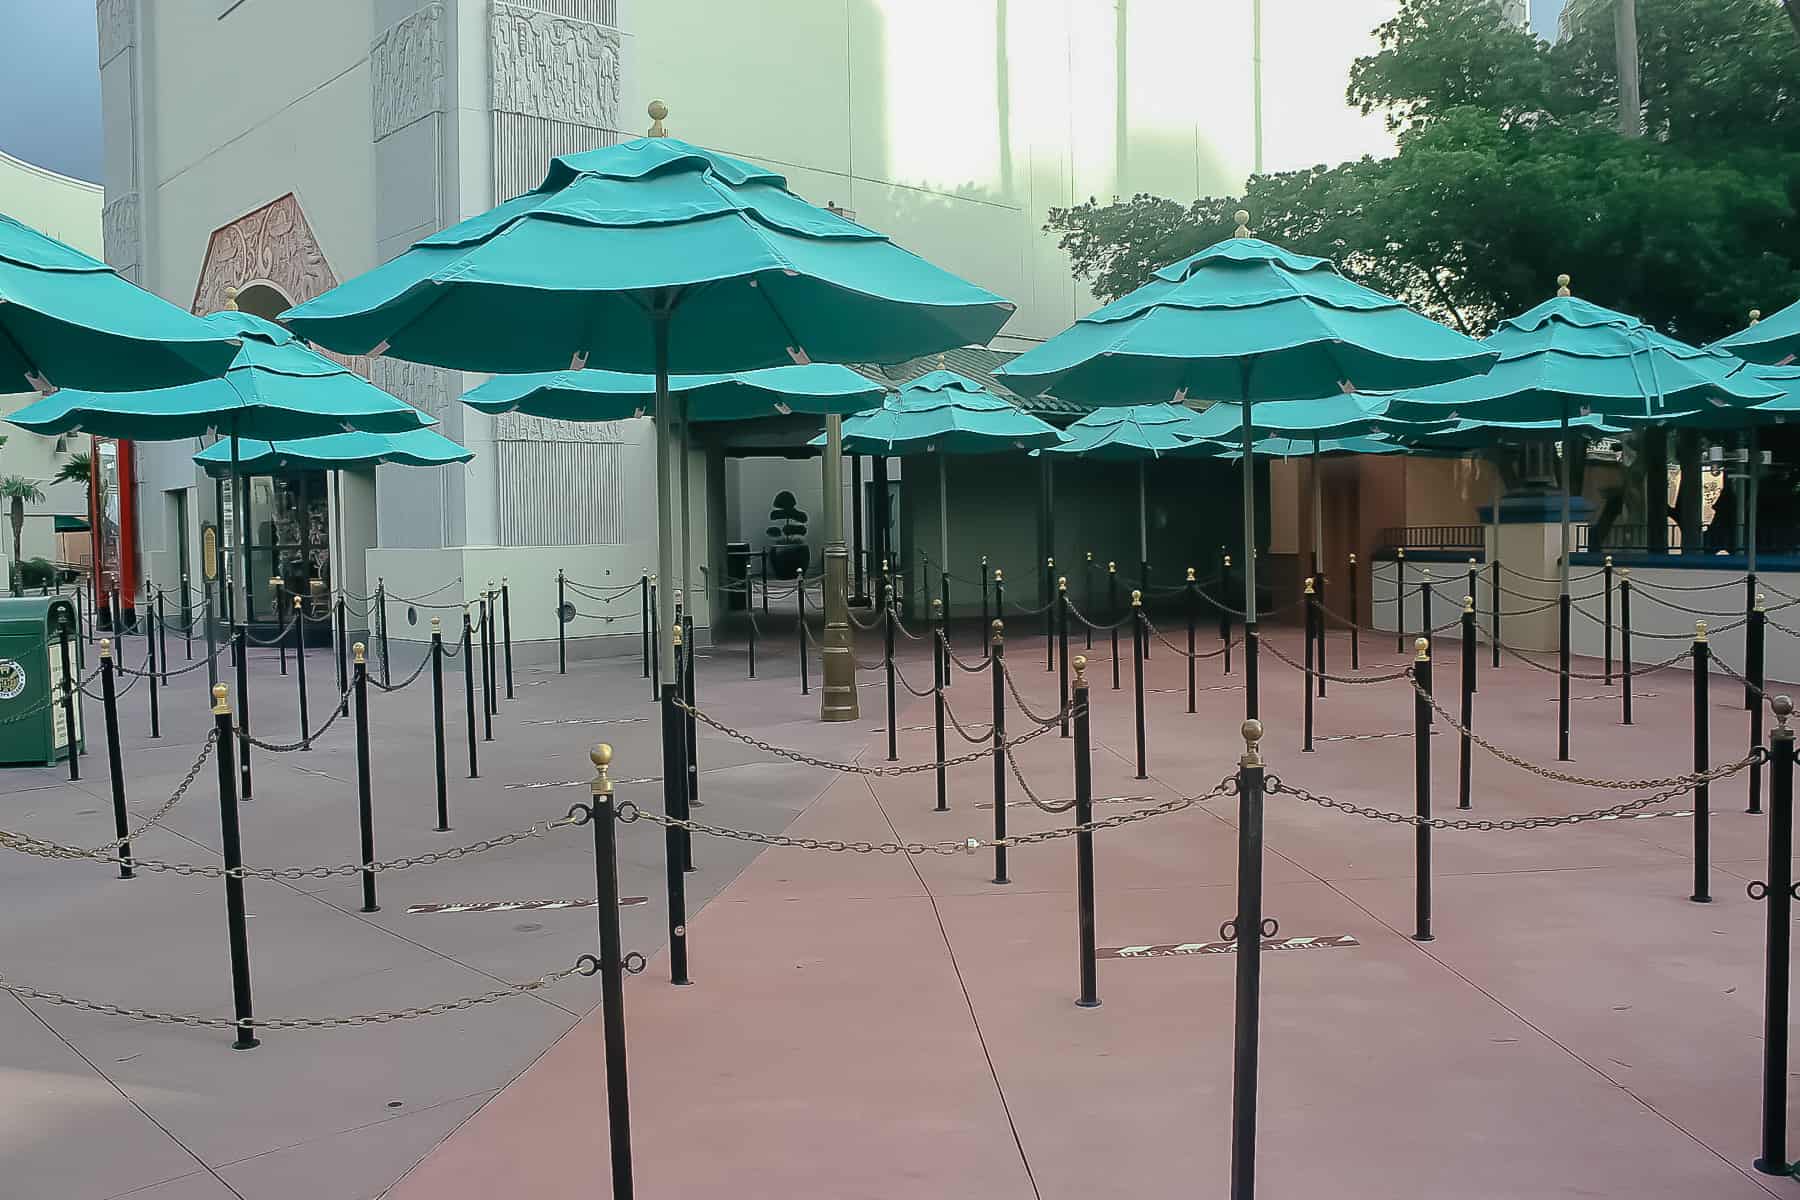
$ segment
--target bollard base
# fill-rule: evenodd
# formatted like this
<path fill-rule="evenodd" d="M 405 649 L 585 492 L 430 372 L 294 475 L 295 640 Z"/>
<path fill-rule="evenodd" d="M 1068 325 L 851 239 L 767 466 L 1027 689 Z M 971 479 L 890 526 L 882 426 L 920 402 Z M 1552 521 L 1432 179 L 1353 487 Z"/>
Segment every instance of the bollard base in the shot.
<path fill-rule="evenodd" d="M 1696 894 L 1690 896 L 1690 901 L 1696 903 L 1711 903 L 1714 899 L 1709 895 L 1702 895 Z"/>
<path fill-rule="evenodd" d="M 366 913 L 373 913 L 381 911 L 381 906 L 377 904 L 373 905 L 364 905 L 360 907 L 359 911 Z"/>
<path fill-rule="evenodd" d="M 448 832 L 452 831 L 452 827 L 445 825 L 440 825 L 432 828 L 434 832 Z"/>
<path fill-rule="evenodd" d="M 255 1048 L 260 1045 L 260 1040 L 253 1036 L 241 1035 L 232 1045 L 232 1049 L 241 1051 Z"/>
<path fill-rule="evenodd" d="M 1009 878 L 1003 877 L 997 877 L 990 881 L 996 885 L 1009 885 L 1011 881 Z"/>
<path fill-rule="evenodd" d="M 1795 1164 L 1782 1161 L 1771 1162 L 1759 1156 L 1754 1160 L 1752 1165 L 1757 1171 L 1766 1175 L 1786 1177 L 1796 1175 Z"/>
<path fill-rule="evenodd" d="M 1075 1003 L 1077 1007 L 1090 1009 L 1100 1007 L 1102 1002 L 1098 999 L 1090 1000 L 1084 1000 L 1078 999 Z"/>
<path fill-rule="evenodd" d="M 1428 933 L 1411 935 L 1411 940 L 1418 942 L 1430 942 L 1435 940 L 1435 935 Z"/>

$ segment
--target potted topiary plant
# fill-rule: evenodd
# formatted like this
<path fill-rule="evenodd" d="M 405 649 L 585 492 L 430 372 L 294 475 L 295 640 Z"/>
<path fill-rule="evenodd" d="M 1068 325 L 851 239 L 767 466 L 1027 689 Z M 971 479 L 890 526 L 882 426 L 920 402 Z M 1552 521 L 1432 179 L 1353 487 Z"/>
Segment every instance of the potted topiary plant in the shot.
<path fill-rule="evenodd" d="M 797 507 L 796 497 L 791 491 L 783 490 L 776 494 L 769 516 L 770 523 L 765 531 L 769 541 L 769 571 L 775 579 L 790 579 L 807 569 L 810 559 L 810 548 L 806 542 L 808 514 Z"/>

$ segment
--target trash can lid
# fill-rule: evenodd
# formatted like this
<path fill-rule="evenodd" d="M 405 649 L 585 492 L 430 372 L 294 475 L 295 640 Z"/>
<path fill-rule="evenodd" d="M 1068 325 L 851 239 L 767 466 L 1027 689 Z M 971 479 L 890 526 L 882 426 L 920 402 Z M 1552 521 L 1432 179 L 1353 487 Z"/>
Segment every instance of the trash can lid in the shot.
<path fill-rule="evenodd" d="M 73 603 L 66 596 L 41 596 L 37 597 L 0 597 L 0 634 L 38 636 L 55 630 L 60 619 L 65 615 L 73 631 L 76 619 Z"/>

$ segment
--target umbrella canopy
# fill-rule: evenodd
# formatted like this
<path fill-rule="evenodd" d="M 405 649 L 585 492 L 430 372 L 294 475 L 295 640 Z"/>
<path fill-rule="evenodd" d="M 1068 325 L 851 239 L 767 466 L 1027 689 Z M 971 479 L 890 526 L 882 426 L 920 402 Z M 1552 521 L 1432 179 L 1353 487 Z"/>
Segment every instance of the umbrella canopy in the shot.
<path fill-rule="evenodd" d="M 1416 387 L 1480 373 L 1497 357 L 1495 352 L 1383 295 L 1343 278 L 1327 260 L 1295 254 L 1253 237 L 1240 225 L 1239 234 L 1158 271 L 1151 281 L 1010 362 L 995 373 L 1026 395 L 1053 388 L 1062 399 L 1097 403 L 1180 399 L 1305 400 L 1337 395 L 1345 382 L 1363 391 Z"/>
<path fill-rule="evenodd" d="M 666 137 L 649 137 L 554 159 L 540 187 L 418 242 L 406 253 L 284 314 L 289 327 L 331 349 L 350 354 L 381 352 L 442 367 L 505 373 L 591 366 L 629 372 L 730 372 L 796 362 L 896 362 L 951 346 L 986 342 L 1010 316 L 1013 305 L 896 246 L 887 237 L 792 195 L 782 175 L 745 161 Z M 670 336 L 659 358 L 655 329 L 660 325 Z"/>
<path fill-rule="evenodd" d="M 289 311 L 293 328 L 344 354 L 387 352 L 414 362 L 496 373 L 592 367 L 655 375 L 658 455 L 658 569 L 665 584 L 675 581 L 671 455 L 674 415 L 665 401 L 670 373 L 736 371 L 813 361 L 890 363 L 990 339 L 1011 315 L 1013 305 L 901 249 L 884 236 L 792 195 L 781 174 L 661 135 L 667 106 L 651 104 L 652 136 L 553 160 L 541 187 L 425 239 L 388 263 Z M 828 541 L 842 540 L 836 517 L 837 455 L 825 455 Z M 673 587 L 658 589 L 660 629 L 673 630 Z M 661 656 L 664 689 L 674 682 L 675 655 Z M 832 714 L 854 715 L 854 691 Z M 825 704 L 842 690 L 827 684 Z M 828 608 L 842 590 L 829 588 Z"/>
<path fill-rule="evenodd" d="M 1197 434 L 1191 433 L 1199 414 L 1183 405 L 1167 403 L 1154 405 L 1115 406 L 1095 409 L 1064 429 L 1067 440 L 1059 444 L 1045 447 L 1045 452 L 1090 458 L 1101 461 L 1139 461 L 1187 451 Z"/>
<path fill-rule="evenodd" d="M 1066 434 L 964 376 L 948 370 L 935 370 L 915 379 L 891 394 L 880 409 L 849 418 L 844 422 L 843 445 L 846 452 L 888 456 L 926 453 L 979 454 L 1057 446 L 1069 440 Z"/>
<path fill-rule="evenodd" d="M 1382 455 L 1409 452 L 1409 446 L 1375 435 L 1323 439 L 1272 437 L 1260 439 L 1253 444 L 1253 454 L 1257 457 L 1280 458 L 1345 455 Z M 1242 457 L 1241 447 L 1230 442 L 1218 441 L 1206 443 L 1216 448 L 1216 457 L 1234 461 Z"/>
<path fill-rule="evenodd" d="M 1755 309 L 1751 313 L 1751 323 L 1744 329 L 1713 342 L 1710 347 L 1723 350 L 1747 361 L 1765 364 L 1785 364 L 1800 356 L 1800 300 L 1763 319 Z"/>
<path fill-rule="evenodd" d="M 398 432 L 431 424 L 430 418 L 337 363 L 310 349 L 280 326 L 245 312 L 229 308 L 201 319 L 202 324 L 219 336 L 238 340 L 235 358 L 221 377 L 160 389 L 123 392 L 61 390 L 10 415 L 9 421 L 35 433 L 54 435 L 78 430 L 99 436 L 151 441 L 197 437 L 213 432 L 276 440 L 303 438 L 355 429 L 372 432 Z"/>
<path fill-rule="evenodd" d="M 104 263 L 0 213 L 0 393 L 75 388 L 103 391 L 173 387 L 215 377 L 224 372 L 238 350 L 231 333 L 210 325 L 122 278 Z"/>
<path fill-rule="evenodd" d="M 1408 411 L 1406 416 L 1393 413 L 1395 401 L 1389 397 L 1340 393 L 1310 400 L 1255 403 L 1248 415 L 1241 404 L 1221 401 L 1196 414 L 1186 432 L 1187 436 L 1210 439 L 1231 438 L 1241 441 L 1246 415 L 1254 438 L 1342 439 L 1384 432 L 1423 432 L 1432 428 L 1443 428 L 1453 423 L 1446 415 Z"/>
<path fill-rule="evenodd" d="M 781 366 L 728 374 L 674 375 L 668 379 L 669 393 L 685 396 L 691 419 L 697 422 L 735 420 L 792 413 L 847 415 L 879 406 L 887 389 L 865 376 L 843 365 L 821 363 Z M 651 375 L 595 369 L 497 376 L 464 394 L 463 401 L 485 413 L 520 412 L 539 417 L 564 420 L 615 420 L 646 415 L 654 409 L 656 381 Z"/>
<path fill-rule="evenodd" d="M 423 428 L 395 434 L 377 434 L 357 431 L 284 441 L 250 440 L 241 443 L 239 469 L 243 474 L 264 474 L 283 469 L 315 469 L 332 470 L 384 464 L 425 467 L 469 462 L 475 454 L 433 429 Z M 210 476 L 223 477 L 233 470 L 229 441 L 218 441 L 192 457 Z"/>
<path fill-rule="evenodd" d="M 1393 401 L 1390 412 L 1409 420 L 1443 415 L 1506 422 L 1556 421 L 1586 415 L 1662 422 L 1678 414 L 1708 407 L 1746 407 L 1779 397 L 1780 390 L 1759 379 L 1740 361 L 1669 338 L 1638 319 L 1571 296 L 1562 275 L 1557 296 L 1502 324 L 1486 341 L 1501 357 L 1489 374 L 1432 387 L 1412 389 Z"/>

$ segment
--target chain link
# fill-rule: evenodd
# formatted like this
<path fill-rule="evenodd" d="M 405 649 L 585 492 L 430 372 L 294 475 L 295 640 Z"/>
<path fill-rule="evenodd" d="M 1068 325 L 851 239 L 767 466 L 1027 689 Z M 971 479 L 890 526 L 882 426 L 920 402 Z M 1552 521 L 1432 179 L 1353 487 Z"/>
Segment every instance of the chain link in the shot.
<path fill-rule="evenodd" d="M 1155 627 L 1146 613 L 1145 620 L 1146 629 L 1165 645 L 1170 650 L 1183 658 L 1197 660 L 1213 658 L 1223 654 L 1233 643 L 1228 642 L 1211 651 L 1201 652 L 1197 651 L 1191 652 L 1176 644 Z"/>
<path fill-rule="evenodd" d="M 233 1018 L 141 1009 L 85 999 L 17 983 L 0 976 L 0 989 L 18 997 L 138 1021 L 204 1028 L 233 1029 L 243 1026 L 267 1029 L 329 1029 L 381 1024 L 447 1014 L 542 990 L 574 974 L 590 975 L 583 958 L 574 966 L 556 971 L 527 982 L 510 984 L 497 990 L 430 1005 L 344 1016 L 322 1017 L 284 1017 L 252 1019 L 241 1022 Z"/>
<path fill-rule="evenodd" d="M 1002 661 L 997 668 L 1017 706 L 1028 720 L 1038 725 L 1040 729 L 1059 724 L 1071 715 L 1072 709 L 1065 708 L 1047 717 L 1038 714 L 1028 706 L 1018 688 L 1011 671 L 1006 669 L 1006 664 Z"/>
<path fill-rule="evenodd" d="M 117 854 L 123 846 L 138 839 L 149 830 L 158 826 L 162 821 L 182 800 L 216 747 L 218 730 L 215 726 L 208 730 L 197 757 L 168 799 L 149 817 L 123 837 L 113 839 L 90 848 L 90 852 Z"/>
<path fill-rule="evenodd" d="M 1633 667 L 1630 671 L 1614 670 L 1610 675 L 1603 672 L 1588 673 L 1571 671 L 1567 673 L 1569 678 L 1587 680 L 1610 680 L 1616 678 L 1632 678 L 1664 670 L 1691 657 L 1692 649 L 1685 647 L 1672 656 L 1655 663 Z M 1535 660 L 1528 653 L 1501 641 L 1500 647 L 1521 661 L 1543 672 L 1558 675 L 1562 674 L 1559 667 L 1546 665 Z"/>
<path fill-rule="evenodd" d="M 1347 684 L 1373 684 L 1392 681 L 1408 676 L 1412 673 L 1410 665 L 1394 671 L 1371 675 L 1342 675 L 1319 671 L 1294 660 L 1278 649 L 1272 640 L 1258 637 L 1258 646 L 1266 650 L 1279 660 L 1311 677 L 1323 676 L 1326 680 Z"/>
<path fill-rule="evenodd" d="M 1477 831 L 1508 831 L 1546 828 L 1592 821 L 1616 819 L 1671 800 L 1691 790 L 1690 785 L 1673 786 L 1646 796 L 1604 808 L 1562 815 L 1508 819 L 1428 818 L 1413 814 L 1392 812 L 1316 794 L 1302 787 L 1287 784 L 1274 775 L 1268 775 L 1264 787 L 1271 794 L 1288 794 L 1303 802 L 1346 812 L 1366 819 L 1444 830 Z M 1748 763 L 1748 759 L 1734 765 L 1733 770 L 1741 769 Z M 1659 813 L 1652 816 L 1676 815 L 1672 813 Z"/>
<path fill-rule="evenodd" d="M 1024 776 L 1009 747 L 1003 747 L 1004 757 L 1014 778 L 1026 797 L 1035 807 L 1047 813 L 1056 814 L 1067 812 L 1075 806 L 1074 798 L 1062 802 L 1045 801 L 1038 796 Z"/>
<path fill-rule="evenodd" d="M 947 768 L 981 760 L 995 752 L 992 746 L 944 760 L 894 766 L 866 766 L 829 760 L 775 745 L 752 735 L 725 725 L 701 710 L 678 699 L 674 702 L 678 709 L 718 732 L 776 757 L 826 770 L 843 773 L 884 777 L 901 776 L 935 770 L 940 766 Z M 1054 719 L 1009 744 L 1016 746 L 1029 742 L 1056 726 Z"/>
<path fill-rule="evenodd" d="M 971 734 L 967 728 L 958 719 L 947 697 L 941 697 L 945 714 L 951 725 L 964 740 L 970 743 L 980 745 L 990 741 L 994 732 L 991 721 L 983 731 L 977 734 Z"/>
<path fill-rule="evenodd" d="M 267 742 L 257 738 L 239 726 L 233 724 L 233 732 L 242 741 L 271 753 L 287 753 L 309 749 L 312 742 L 321 738 L 344 713 L 344 707 L 353 690 L 353 685 L 331 698 L 331 712 L 318 728 L 298 741 L 285 744 Z"/>
<path fill-rule="evenodd" d="M 428 649 L 424 658 L 411 674 L 399 683 L 390 685 L 384 685 L 372 676 L 368 676 L 368 683 L 372 686 L 385 693 L 392 693 L 400 691 L 416 681 L 430 664 L 432 655 Z M 345 695 L 349 694 L 347 690 Z"/>
<path fill-rule="evenodd" d="M 691 820 L 669 817 L 625 801 L 617 806 L 617 819 L 627 824 L 640 820 L 704 835 L 774 847 L 861 854 L 953 855 L 1003 847 L 1016 847 L 1050 842 L 1082 834 L 1099 832 L 1178 812 L 1234 791 L 1236 778 L 1234 773 L 1205 793 L 1195 796 L 1181 796 L 1147 808 L 1128 811 L 1101 820 L 997 839 L 971 837 L 961 841 L 895 842 L 846 841 L 796 837 L 715 826 Z"/>

